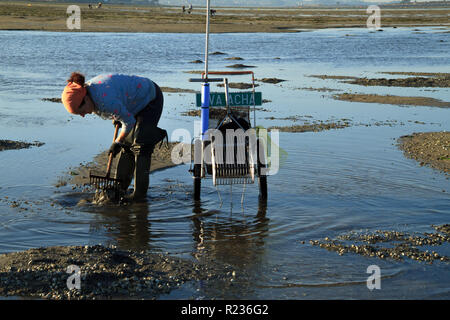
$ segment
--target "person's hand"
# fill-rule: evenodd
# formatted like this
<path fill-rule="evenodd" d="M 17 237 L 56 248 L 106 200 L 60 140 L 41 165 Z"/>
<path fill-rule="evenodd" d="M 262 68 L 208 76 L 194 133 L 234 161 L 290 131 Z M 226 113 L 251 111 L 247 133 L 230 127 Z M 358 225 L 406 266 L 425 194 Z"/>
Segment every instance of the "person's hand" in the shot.
<path fill-rule="evenodd" d="M 109 150 L 108 154 L 112 154 L 113 158 L 124 148 L 127 147 L 122 143 L 114 142 L 109 149 Z"/>
<path fill-rule="evenodd" d="M 120 129 L 122 127 L 122 123 L 118 120 L 114 120 L 113 118 L 112 122 L 115 128 L 116 125 L 118 125 Z"/>

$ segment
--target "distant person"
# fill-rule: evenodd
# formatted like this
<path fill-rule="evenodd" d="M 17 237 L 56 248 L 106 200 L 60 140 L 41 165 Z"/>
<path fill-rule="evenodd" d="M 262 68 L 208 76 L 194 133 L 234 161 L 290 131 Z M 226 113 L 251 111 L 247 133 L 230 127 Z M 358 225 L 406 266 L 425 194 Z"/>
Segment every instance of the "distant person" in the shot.
<path fill-rule="evenodd" d="M 97 6 L 97 8 L 101 8 L 102 4 L 100 1 Z"/>
<path fill-rule="evenodd" d="M 186 11 L 184 4 L 182 7 L 182 12 L 185 13 Z"/>
<path fill-rule="evenodd" d="M 90 4 L 88 4 L 89 9 L 92 9 L 92 5 Z"/>
<path fill-rule="evenodd" d="M 188 10 L 189 15 L 192 11 L 193 9 L 193 8 L 192 4 L 190 4 Z"/>
<path fill-rule="evenodd" d="M 215 16 L 216 12 L 216 10 L 214 9 L 210 9 L 210 16 Z"/>
<path fill-rule="evenodd" d="M 149 175 L 152 155 L 155 145 L 166 137 L 168 132 L 157 127 L 163 108 L 163 94 L 158 85 L 151 80 L 143 77 L 119 74 L 101 75 L 95 77 L 85 83 L 85 76 L 77 72 L 73 72 L 68 80 L 62 94 L 62 101 L 64 106 L 69 113 L 82 116 L 93 113 L 104 119 L 112 119 L 114 123 L 121 126 L 120 134 L 110 147 L 109 152 L 114 157 L 119 153 L 119 158 L 116 171 L 116 178 L 122 180 L 123 189 L 125 193 L 134 176 L 134 193 L 127 196 L 128 200 L 141 202 L 146 199 L 149 182 Z"/>

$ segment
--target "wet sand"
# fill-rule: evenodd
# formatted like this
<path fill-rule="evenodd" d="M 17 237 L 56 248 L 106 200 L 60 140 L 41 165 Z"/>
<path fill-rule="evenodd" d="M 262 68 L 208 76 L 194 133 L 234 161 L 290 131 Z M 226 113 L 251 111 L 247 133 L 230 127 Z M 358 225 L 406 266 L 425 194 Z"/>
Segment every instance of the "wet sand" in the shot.
<path fill-rule="evenodd" d="M 407 87 L 439 87 L 446 88 L 450 87 L 450 73 L 429 73 L 407 72 L 381 72 L 384 73 L 394 75 L 408 75 L 416 77 L 396 78 L 391 79 L 381 78 L 363 78 L 351 76 L 339 75 L 311 75 L 309 76 L 325 80 L 329 79 L 340 80 L 341 82 L 365 86 L 384 86 Z"/>
<path fill-rule="evenodd" d="M 119 250 L 115 247 L 97 246 L 77 246 L 40 248 L 0 255 L 0 296 L 19 296 L 58 300 L 65 299 L 157 299 L 160 295 L 169 293 L 189 281 L 208 281 L 226 289 L 236 280 L 237 272 L 227 265 L 218 265 L 212 260 L 199 261 L 195 262 L 160 254 Z M 73 269 L 68 271 L 68 266 L 75 266 L 79 268 L 79 290 L 75 286 L 74 273 Z M 72 289 L 68 289 L 68 282 L 72 285 Z"/>
<path fill-rule="evenodd" d="M 384 78 L 376 79 L 361 78 L 357 78 L 353 80 L 343 81 L 347 83 L 360 85 L 365 86 L 385 86 L 408 87 L 443 87 L 447 88 L 450 87 L 450 74 L 444 74 L 440 76 L 418 77 L 412 77 L 397 79 L 388 79 Z"/>
<path fill-rule="evenodd" d="M 403 136 L 398 139 L 399 148 L 404 151 L 404 155 L 419 162 L 421 166 L 426 165 L 446 173 L 446 174 L 450 174 L 450 132 L 442 132 L 414 133 L 410 135 Z"/>
<path fill-rule="evenodd" d="M 291 117 L 281 118 L 269 117 L 265 119 L 282 120 L 287 120 L 295 122 L 300 121 L 304 123 L 284 126 L 272 126 L 268 128 L 269 131 L 274 130 L 278 130 L 282 132 L 291 132 L 295 133 L 310 132 L 320 132 L 326 130 L 339 129 L 343 129 L 348 127 L 359 126 L 371 127 L 372 126 L 389 126 L 404 125 L 405 123 L 400 121 L 394 120 L 374 121 L 367 123 L 356 123 L 352 121 L 354 120 L 344 118 L 342 119 L 332 119 L 323 121 L 321 120 L 309 120 L 301 119 L 307 117 L 305 116 L 301 117 L 297 116 L 289 116 Z M 423 122 L 414 121 L 419 124 L 426 124 Z M 412 122 L 412 120 L 408 120 L 408 122 Z"/>
<path fill-rule="evenodd" d="M 211 33 L 234 32 L 301 32 L 309 29 L 358 27 L 365 28 L 369 16 L 366 12 L 366 8 L 309 8 L 279 8 L 275 10 L 270 8 L 230 8 L 224 9 L 218 8 L 215 16 L 211 18 Z M 103 4 L 101 8 L 89 9 L 87 3 L 80 4 L 82 17 L 81 24 L 81 31 L 92 32 L 143 32 L 204 33 L 205 23 L 204 9 L 194 8 L 192 14 L 182 13 L 181 7 L 163 7 L 116 5 Z M 1 2 L 0 7 L 0 30 L 26 30 L 71 31 L 66 26 L 68 4 L 44 3 L 9 2 Z M 432 11 L 422 7 L 415 7 L 394 10 L 388 7 L 382 7 L 383 12 L 382 27 L 429 26 L 441 26 L 448 23 L 449 7 L 434 7 Z"/>
<path fill-rule="evenodd" d="M 355 94 L 344 93 L 340 94 L 336 94 L 332 96 L 334 99 L 338 100 L 354 102 L 375 103 L 385 104 L 389 104 L 405 106 L 426 106 L 446 108 L 450 108 L 450 102 L 446 102 L 441 100 L 427 97 L 411 97 L 397 96 L 385 95 L 363 94 Z"/>
<path fill-rule="evenodd" d="M 228 83 L 228 85 L 229 88 L 238 89 L 242 89 L 244 90 L 253 88 L 253 86 L 251 83 L 235 82 L 232 82 Z M 224 87 L 224 85 L 223 83 L 219 83 L 218 85 L 217 83 L 217 87 Z M 260 85 L 256 84 L 254 86 L 255 88 L 259 86 Z"/>
<path fill-rule="evenodd" d="M 446 88 L 450 87 L 450 73 L 408 72 L 379 72 L 394 75 L 410 76 L 412 77 L 387 79 L 385 78 L 362 78 L 353 76 L 339 75 L 310 75 L 310 77 L 318 78 L 324 80 L 337 80 L 341 82 L 357 85 L 368 86 L 381 86 L 388 87 L 392 86 L 399 87 L 415 87 L 424 88 L 431 87 Z M 428 97 L 399 96 L 355 93 L 342 93 L 332 95 L 332 99 L 354 102 L 389 104 L 405 106 L 427 106 L 445 108 L 450 107 L 450 102 Z M 299 88 L 302 90 L 311 90 L 332 92 L 335 89 L 324 88 L 320 89 L 310 88 Z"/>
<path fill-rule="evenodd" d="M 339 120 L 335 122 L 333 121 L 316 121 L 313 123 L 306 123 L 298 125 L 282 126 L 272 126 L 268 128 L 269 132 L 276 129 L 282 132 L 318 132 L 326 130 L 336 129 L 340 129 L 345 128 L 351 126 L 351 123 L 348 121 L 341 121 Z"/>
<path fill-rule="evenodd" d="M 340 89 L 334 89 L 325 87 L 319 88 L 307 87 L 303 87 L 301 88 L 297 88 L 297 90 L 317 91 L 318 92 L 330 92 L 343 91 Z"/>
<path fill-rule="evenodd" d="M 39 147 L 43 145 L 44 145 L 44 143 L 36 141 L 32 142 L 33 143 L 19 141 L 7 140 L 0 140 L 0 151 L 9 150 L 19 149 L 30 148 L 30 147 L 35 146 Z"/>
<path fill-rule="evenodd" d="M 436 231 L 435 233 L 415 234 L 411 234 L 390 230 L 377 230 L 371 233 L 361 233 L 353 232 L 340 235 L 335 239 L 331 239 L 327 237 L 321 240 L 310 240 L 311 245 L 318 246 L 327 250 L 336 252 L 340 255 L 351 253 L 382 259 L 404 260 L 406 258 L 423 262 L 432 263 L 435 261 L 440 261 L 446 263 L 450 262 L 450 257 L 446 256 L 435 251 L 441 245 L 450 241 L 450 225 L 447 224 L 439 226 L 432 226 Z M 433 250 L 422 250 L 418 248 L 424 246 L 437 248 Z"/>
<path fill-rule="evenodd" d="M 83 187 L 89 185 L 89 172 L 91 171 L 99 175 L 105 175 L 106 169 L 106 165 L 108 161 L 108 150 L 105 150 L 98 155 L 90 162 L 79 166 L 75 168 L 70 168 L 65 176 L 60 178 L 56 185 L 57 187 L 69 184 L 74 185 L 74 187 Z M 171 159 L 171 154 L 173 149 L 179 142 L 170 142 L 167 147 L 165 143 L 159 148 L 159 144 L 156 146 L 152 155 L 151 167 L 150 172 L 152 172 L 168 168 L 175 166 Z M 117 156 L 112 163 L 111 169 L 112 177 L 116 169 L 117 163 Z"/>
<path fill-rule="evenodd" d="M 169 93 L 195 93 L 198 91 L 191 89 L 178 88 L 166 87 L 160 87 L 162 92 Z"/>

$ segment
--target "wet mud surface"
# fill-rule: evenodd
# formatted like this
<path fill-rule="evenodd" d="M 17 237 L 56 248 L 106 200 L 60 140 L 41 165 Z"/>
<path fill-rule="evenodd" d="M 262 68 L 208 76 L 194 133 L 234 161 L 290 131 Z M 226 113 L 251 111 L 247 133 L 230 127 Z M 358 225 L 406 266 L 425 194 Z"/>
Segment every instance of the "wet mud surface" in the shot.
<path fill-rule="evenodd" d="M 0 202 L 7 204 L 8 206 L 17 210 L 20 212 L 34 212 L 43 211 L 41 210 L 43 209 L 39 207 L 45 202 L 43 201 L 35 201 L 19 199 L 14 199 L 7 196 L 2 197 L 4 198 L 0 198 Z M 50 206 L 55 206 L 56 204 L 55 202 L 51 202 Z"/>
<path fill-rule="evenodd" d="M 282 118 L 272 117 L 266 117 L 266 119 L 273 120 L 285 120 L 294 122 L 302 122 L 299 124 L 295 124 L 284 126 L 272 126 L 268 128 L 269 131 L 275 129 L 284 132 L 295 132 L 299 133 L 304 132 L 317 132 L 334 129 L 341 129 L 356 126 L 363 126 L 367 127 L 376 126 L 402 126 L 406 123 L 396 120 L 385 120 L 383 121 L 375 120 L 366 123 L 360 122 L 355 122 L 351 119 L 346 118 L 338 119 L 333 118 L 326 120 L 321 120 L 313 119 L 313 117 L 308 115 L 296 115 Z M 409 120 L 407 122 L 418 124 L 427 124 L 424 122 Z"/>
<path fill-rule="evenodd" d="M 407 87 L 450 87 L 450 73 L 420 73 L 408 72 L 410 73 L 402 72 L 391 72 L 388 74 L 397 75 L 410 75 L 415 77 L 399 78 L 390 79 L 382 78 L 361 78 L 352 76 L 332 75 L 311 75 L 309 76 L 325 80 L 329 79 L 340 80 L 341 82 L 365 86 L 384 86 Z M 420 77 L 414 75 L 421 75 Z"/>
<path fill-rule="evenodd" d="M 39 147 L 43 145 L 44 145 L 44 143 L 36 141 L 30 143 L 28 142 L 17 141 L 9 140 L 0 140 L 0 151 L 9 150 L 20 149 L 29 148 L 34 146 Z"/>
<path fill-rule="evenodd" d="M 230 65 L 225 67 L 230 68 L 241 69 L 248 68 L 255 68 L 256 66 L 249 65 L 239 64 L 233 64 L 235 65 Z"/>
<path fill-rule="evenodd" d="M 58 103 L 62 103 L 62 102 L 61 98 L 43 98 L 40 100 L 44 101 Z"/>
<path fill-rule="evenodd" d="M 258 79 L 256 80 L 264 83 L 268 83 L 275 84 L 286 81 L 286 80 L 275 78 L 261 78 L 263 79 Z"/>
<path fill-rule="evenodd" d="M 404 153 L 408 157 L 418 161 L 421 166 L 426 165 L 450 175 L 450 132 L 443 132 L 437 132 L 415 133 L 403 136 L 398 139 L 399 147 Z"/>
<path fill-rule="evenodd" d="M 401 79 L 388 79 L 382 78 L 378 79 L 358 78 L 353 80 L 343 81 L 347 83 L 360 85 L 367 86 L 384 86 L 407 87 L 450 87 L 450 74 L 445 74 L 441 75 L 437 75 L 428 77 L 412 77 Z"/>
<path fill-rule="evenodd" d="M 105 150 L 94 158 L 93 161 L 84 164 L 80 163 L 79 167 L 69 169 L 65 176 L 61 177 L 56 184 L 57 187 L 69 184 L 74 185 L 74 189 L 78 187 L 86 187 L 89 183 L 89 175 L 90 171 L 100 176 L 105 175 L 106 169 L 106 165 L 108 161 L 108 150 Z M 156 146 L 152 155 L 151 167 L 150 172 L 175 166 L 171 159 L 172 150 L 179 142 L 170 142 L 167 147 L 165 143 L 159 148 L 159 144 Z M 112 161 L 111 172 L 112 177 L 113 177 L 117 164 L 117 157 Z"/>
<path fill-rule="evenodd" d="M 320 92 L 330 92 L 343 91 L 340 89 L 335 89 L 324 87 L 319 88 L 307 87 L 304 87 L 296 89 L 299 90 L 315 91 Z"/>
<path fill-rule="evenodd" d="M 160 87 L 162 92 L 171 93 L 196 93 L 196 91 L 191 89 L 176 88 L 166 87 Z"/>
<path fill-rule="evenodd" d="M 367 14 L 358 7 L 342 8 L 320 8 L 306 5 L 299 8 L 277 8 L 275 13 L 265 8 L 230 8 L 223 10 L 218 10 L 211 20 L 210 33 L 237 32 L 302 32 L 313 29 L 344 27 L 366 27 Z M 183 14 L 180 8 L 157 6 L 142 6 L 138 7 L 105 3 L 101 9 L 87 10 L 87 3 L 83 7 L 83 31 L 112 32 L 187 32 L 204 33 L 204 14 L 202 8 L 193 8 L 193 14 Z M 55 3 L 33 3 L 29 6 L 24 2 L 9 2 L 0 4 L 0 29 L 7 30 L 29 30 L 68 31 L 65 22 L 66 17 L 58 14 L 66 9 L 65 4 Z M 397 8 L 383 7 L 383 27 L 412 26 L 441 26 L 448 23 L 448 7 L 443 5 L 430 8 L 416 5 L 411 7 Z"/>
<path fill-rule="evenodd" d="M 235 61 L 245 60 L 243 58 L 239 57 L 227 57 L 229 58 L 225 58 L 225 60 L 237 60 Z"/>
<path fill-rule="evenodd" d="M 373 257 L 383 259 L 404 260 L 408 258 L 413 260 L 430 263 L 437 261 L 448 263 L 450 261 L 450 257 L 438 253 L 436 248 L 450 241 L 450 224 L 446 224 L 438 226 L 431 226 L 437 231 L 433 233 L 415 234 L 410 234 L 405 232 L 377 230 L 373 232 L 352 232 L 340 235 L 334 239 L 327 237 L 321 240 L 312 240 L 308 242 L 312 245 L 335 252 L 341 255 L 352 253 L 362 255 L 368 257 Z"/>
<path fill-rule="evenodd" d="M 97 246 L 77 246 L 40 248 L 0 255 L 0 296 L 19 296 L 58 300 L 63 299 L 156 299 L 162 294 L 167 294 L 183 285 L 187 282 L 205 280 L 226 290 L 227 286 L 231 286 L 239 278 L 235 270 L 230 266 L 223 264 L 219 266 L 212 260 L 205 258 L 201 261 L 191 261 L 161 254 L 120 250 L 115 247 Z M 79 289 L 73 286 L 78 284 L 73 269 L 68 269 L 69 265 L 79 267 Z"/>
<path fill-rule="evenodd" d="M 315 121 L 312 123 L 306 123 L 297 125 L 283 126 L 272 126 L 268 128 L 269 131 L 274 130 L 278 130 L 282 132 L 318 132 L 326 130 L 336 129 L 340 129 L 348 127 L 352 125 L 350 121 L 343 121 L 340 120 L 336 121 Z M 290 119 L 285 119 L 288 120 Z"/>
<path fill-rule="evenodd" d="M 249 89 L 253 87 L 253 86 L 251 83 L 236 82 L 232 82 L 228 83 L 228 85 L 229 88 L 238 89 Z M 218 87 L 224 87 L 224 84 L 222 83 L 217 84 Z M 260 85 L 256 84 L 254 86 L 257 87 Z"/>
<path fill-rule="evenodd" d="M 364 94 L 357 94 L 343 93 L 341 94 L 336 94 L 332 96 L 334 99 L 338 100 L 354 102 L 375 103 L 411 106 L 427 106 L 445 108 L 450 108 L 450 102 L 446 102 L 441 100 L 427 97 L 410 97 L 398 96 L 386 95 Z"/>

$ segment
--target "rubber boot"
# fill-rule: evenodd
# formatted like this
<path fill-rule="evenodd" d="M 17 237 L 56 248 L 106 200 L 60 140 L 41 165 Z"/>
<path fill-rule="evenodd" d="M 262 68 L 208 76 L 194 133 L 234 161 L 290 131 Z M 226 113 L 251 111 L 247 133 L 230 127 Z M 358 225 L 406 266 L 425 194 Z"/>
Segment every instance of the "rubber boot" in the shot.
<path fill-rule="evenodd" d="M 151 154 L 139 154 L 135 156 L 134 186 L 134 191 L 130 198 L 135 202 L 141 202 L 146 200 L 148 188 L 149 188 L 149 179 L 151 160 Z"/>
<path fill-rule="evenodd" d="M 133 153 L 129 151 L 122 150 L 119 155 L 116 172 L 116 179 L 121 179 L 121 188 L 123 193 L 125 194 L 127 190 L 130 185 L 132 180 L 135 167 L 135 157 Z"/>

